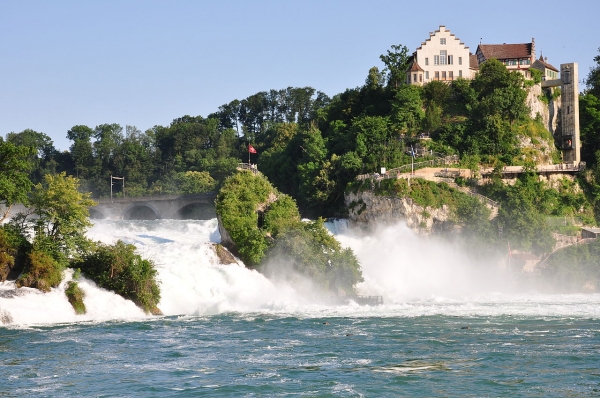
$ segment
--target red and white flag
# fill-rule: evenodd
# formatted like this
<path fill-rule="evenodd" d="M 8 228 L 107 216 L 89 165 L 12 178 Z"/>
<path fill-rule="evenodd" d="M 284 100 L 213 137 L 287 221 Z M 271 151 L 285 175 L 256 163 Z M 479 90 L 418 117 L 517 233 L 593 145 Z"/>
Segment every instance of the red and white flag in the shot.
<path fill-rule="evenodd" d="M 250 153 L 257 154 L 257 152 L 255 148 L 251 145 L 250 144 L 248 148 L 249 152 Z"/>

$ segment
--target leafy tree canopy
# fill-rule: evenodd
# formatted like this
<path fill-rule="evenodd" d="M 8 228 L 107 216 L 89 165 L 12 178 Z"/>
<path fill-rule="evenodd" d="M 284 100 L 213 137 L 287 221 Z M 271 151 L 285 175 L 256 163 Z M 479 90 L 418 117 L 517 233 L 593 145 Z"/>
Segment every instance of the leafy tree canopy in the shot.
<path fill-rule="evenodd" d="M 28 160 L 33 151 L 33 147 L 20 146 L 16 145 L 11 142 L 5 142 L 0 136 L 0 211 L 0 223 L 9 216 L 10 210 L 15 203 L 28 203 L 28 194 L 33 185 L 27 175 L 33 166 Z"/>

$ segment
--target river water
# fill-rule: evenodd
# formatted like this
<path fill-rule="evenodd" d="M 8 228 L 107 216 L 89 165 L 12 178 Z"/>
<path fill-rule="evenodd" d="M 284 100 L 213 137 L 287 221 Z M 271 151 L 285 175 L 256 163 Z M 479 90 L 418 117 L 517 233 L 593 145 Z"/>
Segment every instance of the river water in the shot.
<path fill-rule="evenodd" d="M 385 304 L 374 307 L 354 304 L 328 304 L 306 283 L 273 282 L 241 265 L 219 265 L 212 249 L 213 242 L 220 242 L 216 221 L 159 221 L 98 221 L 87 235 L 107 243 L 119 239 L 135 244 L 143 255 L 156 261 L 163 294 L 159 306 L 166 316 L 146 316 L 133 304 L 81 278 L 80 285 L 86 294 L 87 315 L 76 316 L 64 295 L 64 285 L 72 277 L 69 270 L 62 286 L 46 294 L 24 288 L 15 293 L 13 283 L 0 283 L 0 317 L 11 324 L 0 325 L 0 396 L 175 396 L 329 396 L 333 397 L 430 396 L 600 396 L 600 294 L 558 295 L 516 290 L 496 264 L 471 264 L 466 256 L 448 243 L 418 237 L 402 224 L 385 228 L 367 237 L 347 229 L 342 221 L 327 225 L 344 245 L 352 247 L 362 263 L 365 281 L 358 286 L 360 293 L 382 295 Z"/>

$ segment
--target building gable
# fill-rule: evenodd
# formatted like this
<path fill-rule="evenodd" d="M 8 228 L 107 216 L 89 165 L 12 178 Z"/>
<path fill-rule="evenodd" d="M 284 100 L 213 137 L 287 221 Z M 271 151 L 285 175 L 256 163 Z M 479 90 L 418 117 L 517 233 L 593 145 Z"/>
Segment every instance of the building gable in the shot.
<path fill-rule="evenodd" d="M 414 84 L 425 84 L 434 80 L 447 81 L 449 82 L 458 78 L 472 78 L 472 73 L 470 67 L 470 55 L 469 48 L 442 24 L 437 31 L 430 32 L 428 39 L 421 43 L 413 55 L 413 61 L 407 71 L 407 82 Z M 415 72 L 422 72 L 423 76 L 422 83 L 420 76 L 415 83 Z M 414 68 L 418 68 L 421 70 L 410 70 Z"/>

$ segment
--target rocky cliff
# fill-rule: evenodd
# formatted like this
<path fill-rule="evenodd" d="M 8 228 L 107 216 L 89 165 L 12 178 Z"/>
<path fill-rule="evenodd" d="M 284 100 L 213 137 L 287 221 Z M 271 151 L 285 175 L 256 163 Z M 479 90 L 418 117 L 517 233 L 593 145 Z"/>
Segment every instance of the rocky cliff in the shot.
<path fill-rule="evenodd" d="M 530 115 L 532 119 L 535 119 L 539 113 L 545 127 L 550 133 L 555 134 L 559 126 L 560 100 L 560 96 L 554 99 L 548 99 L 548 101 L 542 101 L 541 97 L 547 97 L 546 89 L 542 90 L 541 85 L 537 84 L 528 89 L 528 95 L 526 101 L 527 106 L 530 108 Z"/>
<path fill-rule="evenodd" d="M 349 211 L 349 220 L 366 229 L 370 229 L 379 224 L 389 224 L 401 221 L 405 221 L 408 227 L 420 234 L 428 234 L 432 232 L 442 230 L 446 227 L 452 216 L 449 208 L 445 205 L 440 208 L 425 207 L 417 204 L 409 197 L 379 196 L 369 191 L 354 193 L 347 193 L 345 197 L 345 204 Z"/>

